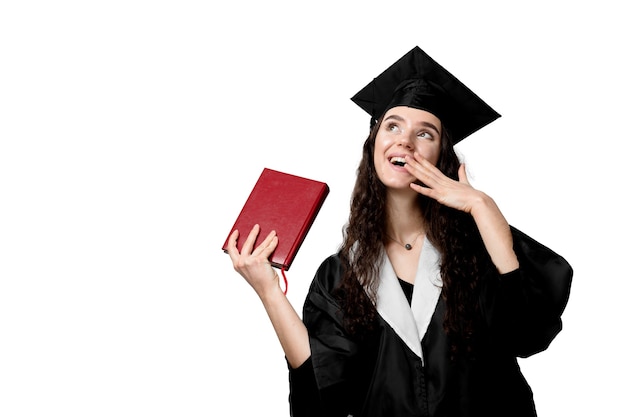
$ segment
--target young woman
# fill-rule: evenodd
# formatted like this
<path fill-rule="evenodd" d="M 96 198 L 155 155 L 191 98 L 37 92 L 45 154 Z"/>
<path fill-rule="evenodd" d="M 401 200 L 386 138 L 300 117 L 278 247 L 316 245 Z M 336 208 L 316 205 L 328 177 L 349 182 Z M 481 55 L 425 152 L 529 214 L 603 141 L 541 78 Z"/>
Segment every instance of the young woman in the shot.
<path fill-rule="evenodd" d="M 509 225 L 492 198 L 469 185 L 464 168 L 454 151 L 453 145 L 500 116 L 419 48 L 414 48 L 352 98 L 372 116 L 373 126 L 364 146 L 352 197 L 350 215 L 339 252 L 327 258 L 317 270 L 305 302 L 302 321 L 281 290 L 278 276 L 267 260 L 280 238 L 273 232 L 253 251 L 259 229 L 255 226 L 239 252 L 236 247 L 238 231 L 230 237 L 228 250 L 234 266 L 258 294 L 272 322 L 285 353 L 290 372 L 291 416 L 536 416 L 532 392 L 520 371 L 517 359 L 545 350 L 561 329 L 561 317 L 569 295 L 573 270 L 563 258 Z"/>

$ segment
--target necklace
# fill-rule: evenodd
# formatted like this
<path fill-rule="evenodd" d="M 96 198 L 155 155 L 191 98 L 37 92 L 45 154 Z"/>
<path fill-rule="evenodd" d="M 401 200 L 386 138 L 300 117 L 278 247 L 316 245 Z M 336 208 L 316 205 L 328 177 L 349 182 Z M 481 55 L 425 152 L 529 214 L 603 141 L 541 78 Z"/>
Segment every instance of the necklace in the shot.
<path fill-rule="evenodd" d="M 402 246 L 408 251 L 410 251 L 415 243 L 417 239 L 422 233 L 418 233 L 418 235 L 414 238 L 412 243 L 409 243 L 403 244 L 392 237 L 390 235 L 386 234 L 386 236 L 392 240 L 394 242 Z"/>

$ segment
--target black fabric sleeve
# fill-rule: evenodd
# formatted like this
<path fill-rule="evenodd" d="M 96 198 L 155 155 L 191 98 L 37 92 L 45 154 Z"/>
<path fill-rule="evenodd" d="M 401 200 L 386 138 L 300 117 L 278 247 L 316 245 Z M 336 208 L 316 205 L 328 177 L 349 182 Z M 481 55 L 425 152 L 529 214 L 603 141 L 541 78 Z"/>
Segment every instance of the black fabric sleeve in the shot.
<path fill-rule="evenodd" d="M 568 300 L 574 270 L 563 257 L 513 227 L 514 246 L 520 265 L 519 269 L 502 275 L 498 274 L 494 268 L 487 274 L 481 297 L 481 307 L 492 332 L 503 346 L 517 356 L 526 357 L 545 350 L 562 329 L 561 317 Z"/>
<path fill-rule="evenodd" d="M 321 407 L 318 390 L 313 370 L 311 357 L 309 357 L 299 368 L 292 368 L 288 363 L 289 375 L 289 381 L 290 393 L 289 397 L 290 409 L 290 416 L 295 417 L 307 417 L 322 416 Z"/>
<path fill-rule="evenodd" d="M 289 367 L 290 397 L 291 417 L 346 417 L 349 413 L 349 387 L 347 383 L 350 373 L 348 369 L 351 359 L 356 351 L 356 345 L 346 336 L 342 325 L 341 310 L 331 293 L 339 281 L 341 273 L 340 262 L 336 256 L 331 256 L 324 261 L 317 271 L 305 300 L 303 311 L 303 321 L 309 332 L 309 338 L 312 355 L 303 365 L 295 369 Z"/>

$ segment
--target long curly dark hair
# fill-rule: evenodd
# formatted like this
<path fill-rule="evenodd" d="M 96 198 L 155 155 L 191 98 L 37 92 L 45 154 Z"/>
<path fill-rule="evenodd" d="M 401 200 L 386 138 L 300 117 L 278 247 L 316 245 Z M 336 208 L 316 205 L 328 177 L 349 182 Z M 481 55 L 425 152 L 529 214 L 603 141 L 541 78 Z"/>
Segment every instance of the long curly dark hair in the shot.
<path fill-rule="evenodd" d="M 376 293 L 381 262 L 384 249 L 384 235 L 386 228 L 386 189 L 376 174 L 374 166 L 374 146 L 380 123 L 376 123 L 364 145 L 351 200 L 350 215 L 344 230 L 344 237 L 338 252 L 345 272 L 340 285 L 335 292 L 343 309 L 345 329 L 354 337 L 363 337 L 372 329 L 376 315 Z M 445 206 L 427 197 L 421 197 L 416 193 L 424 218 L 425 233 L 429 240 L 441 253 L 440 271 L 443 283 L 442 294 L 446 303 L 444 328 L 451 340 L 452 355 L 461 347 L 470 352 L 477 327 L 478 300 L 477 289 L 481 268 L 485 265 L 486 252 L 474 221 L 469 214 Z M 444 126 L 442 137 L 442 147 L 437 166 L 448 177 L 458 180 L 459 159 L 453 148 L 453 141 Z"/>

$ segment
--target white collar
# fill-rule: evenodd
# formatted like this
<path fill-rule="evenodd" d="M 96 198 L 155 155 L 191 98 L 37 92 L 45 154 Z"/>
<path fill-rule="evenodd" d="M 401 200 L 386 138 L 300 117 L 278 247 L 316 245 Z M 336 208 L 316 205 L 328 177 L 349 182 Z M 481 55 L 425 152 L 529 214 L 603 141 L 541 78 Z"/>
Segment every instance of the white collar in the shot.
<path fill-rule="evenodd" d="M 380 280 L 377 295 L 377 310 L 381 317 L 388 323 L 411 350 L 423 360 L 423 354 L 421 344 L 436 307 L 441 292 L 442 284 L 439 266 L 440 257 L 438 252 L 426 238 L 424 238 L 414 285 L 413 294 L 410 307 L 407 302 L 395 272 L 386 253 L 384 254 L 380 271 Z"/>

